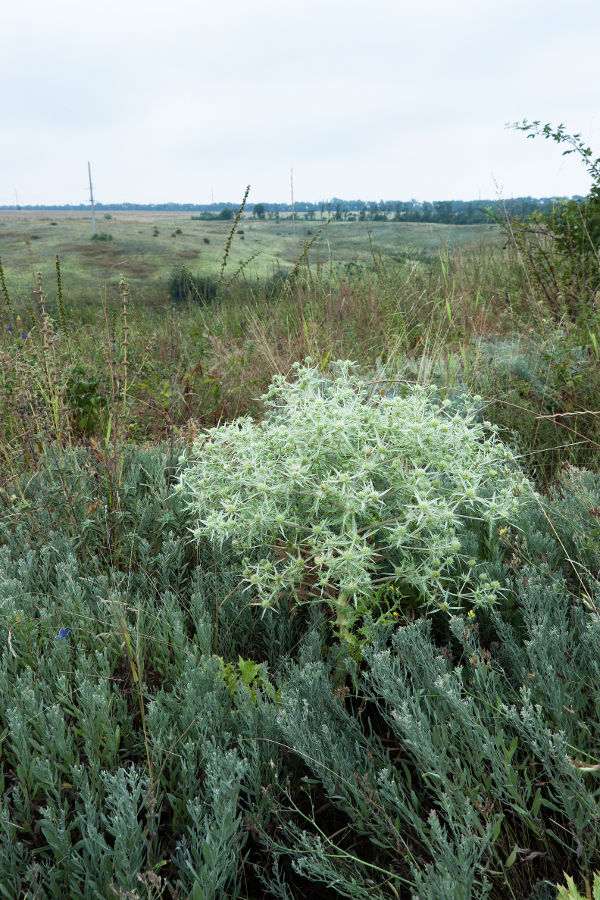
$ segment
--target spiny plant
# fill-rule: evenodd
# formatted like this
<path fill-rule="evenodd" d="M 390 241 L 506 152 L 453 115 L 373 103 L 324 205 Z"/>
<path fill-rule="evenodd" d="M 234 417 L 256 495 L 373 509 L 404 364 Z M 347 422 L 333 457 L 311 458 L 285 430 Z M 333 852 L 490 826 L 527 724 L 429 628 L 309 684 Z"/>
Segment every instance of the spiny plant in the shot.
<path fill-rule="evenodd" d="M 566 878 L 566 885 L 558 885 L 558 891 L 557 900 L 600 900 L 600 874 L 596 873 L 594 877 L 593 888 L 593 895 L 592 888 L 586 879 L 586 890 L 585 897 L 581 894 L 576 886 L 573 878 L 567 875 Z"/>
<path fill-rule="evenodd" d="M 247 417 L 209 430 L 195 447 L 195 461 L 183 471 L 179 485 L 197 522 L 192 534 L 198 540 L 209 539 L 217 548 L 229 547 L 243 556 L 243 578 L 256 603 L 265 609 L 277 606 L 282 593 L 291 593 L 296 603 L 319 601 L 334 609 L 339 634 L 351 642 L 354 625 L 364 616 L 390 621 L 396 604 L 424 607 L 430 611 L 447 611 L 495 604 L 501 584 L 480 579 L 472 548 L 473 533 L 484 556 L 496 544 L 498 527 L 515 519 L 531 488 L 513 461 L 512 454 L 497 438 L 493 427 L 478 421 L 476 401 L 466 402 L 459 408 L 437 397 L 435 387 L 400 385 L 398 393 L 360 379 L 350 362 L 337 362 L 329 378 L 309 361 L 294 366 L 294 382 L 277 375 L 263 398 L 268 417 L 258 425 Z M 394 604 L 379 609 L 377 600 L 389 585 L 397 586 Z"/>

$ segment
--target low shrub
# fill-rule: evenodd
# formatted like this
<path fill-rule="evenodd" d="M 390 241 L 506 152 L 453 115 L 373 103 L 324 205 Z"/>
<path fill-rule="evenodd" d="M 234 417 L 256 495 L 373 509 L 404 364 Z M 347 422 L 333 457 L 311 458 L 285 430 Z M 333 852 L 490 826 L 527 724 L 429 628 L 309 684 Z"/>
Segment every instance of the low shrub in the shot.
<path fill-rule="evenodd" d="M 593 412 L 600 390 L 600 368 L 591 347 L 579 344 L 575 335 L 553 330 L 547 334 L 534 337 L 514 335 L 476 342 L 466 381 L 490 402 L 486 412 L 490 419 L 501 427 L 503 437 L 515 447 L 530 475 L 544 490 L 554 483 L 564 463 L 593 469 L 599 466 L 600 418 Z"/>
<path fill-rule="evenodd" d="M 210 275 L 193 274 L 183 265 L 180 269 L 174 270 L 170 277 L 167 285 L 168 295 L 173 303 L 190 302 L 197 302 L 201 304 L 207 304 L 216 299 L 218 292 L 218 282 Z"/>
<path fill-rule="evenodd" d="M 581 885 L 600 865 L 600 804 L 597 788 L 598 750 L 599 618 L 560 571 L 579 550 L 579 523 L 565 514 L 557 541 L 538 503 L 522 507 L 520 531 L 509 528 L 497 537 L 500 553 L 476 562 L 491 583 L 499 572 L 515 614 L 509 622 L 500 606 L 481 605 L 448 618 L 444 634 L 418 607 L 374 625 L 357 653 L 333 641 L 322 603 L 294 606 L 292 596 L 282 594 L 276 608 L 263 610 L 245 589 L 237 556 L 188 539 L 192 522 L 180 492 L 173 491 L 174 465 L 169 447 L 127 450 L 114 465 L 93 442 L 73 452 L 49 446 L 35 472 L 15 481 L 0 514 L 0 732 L 3 748 L 0 787 L 0 883 L 6 896 L 87 897 L 129 892 L 132 897 L 242 896 L 285 900 L 334 896 L 372 900 L 498 900 L 506 896 L 553 899 L 564 872 Z M 369 386 L 342 378 L 346 390 L 366 407 Z M 328 446 L 338 459 L 345 433 L 337 431 Z M 275 404 L 271 412 L 283 427 L 291 409 Z M 320 375 L 320 390 L 335 395 L 336 382 Z M 309 411 L 301 390 L 297 392 L 298 409 Z"/>

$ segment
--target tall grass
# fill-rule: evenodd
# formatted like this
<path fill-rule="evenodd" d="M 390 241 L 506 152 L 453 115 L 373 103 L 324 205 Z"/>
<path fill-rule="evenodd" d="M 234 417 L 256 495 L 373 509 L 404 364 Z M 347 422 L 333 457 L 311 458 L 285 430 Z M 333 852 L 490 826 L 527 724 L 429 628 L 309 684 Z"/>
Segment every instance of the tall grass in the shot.
<path fill-rule="evenodd" d="M 598 380 L 598 324 L 589 316 L 584 324 L 555 320 L 526 278 L 516 250 L 494 251 L 482 246 L 477 252 L 442 253 L 430 266 L 411 261 L 398 263 L 375 254 L 372 267 L 349 267 L 338 276 L 302 264 L 293 279 L 280 281 L 275 293 L 239 277 L 216 302 L 145 305 L 128 294 L 125 319 L 122 300 L 105 300 L 94 321 L 82 323 L 62 305 L 56 322 L 48 316 L 45 306 L 21 310 L 21 318 L 7 318 L 0 342 L 1 366 L 0 395 L 4 419 L 3 459 L 33 459 L 52 422 L 54 437 L 71 444 L 93 437 L 110 443 L 113 423 L 118 422 L 129 440 L 153 440 L 260 409 L 257 400 L 275 373 L 284 373 L 308 355 L 320 361 L 349 357 L 368 369 L 377 366 L 424 381 L 434 379 L 450 390 L 462 387 L 484 395 L 489 404 L 487 413 L 509 431 L 527 432 L 528 451 L 553 453 L 549 479 L 562 459 L 593 465 L 594 449 L 599 437 L 594 409 Z"/>
<path fill-rule="evenodd" d="M 36 306 L 14 302 L 1 278 L 3 323 L 0 339 L 0 746 L 0 890 L 5 897 L 334 898 L 474 900 L 481 897 L 553 900 L 564 871 L 584 890 L 599 866 L 598 687 L 600 369 L 594 306 L 581 319 L 559 317 L 543 295 L 517 241 L 504 250 L 442 253 L 434 261 L 395 261 L 374 252 L 371 264 L 334 270 L 309 266 L 305 253 L 292 277 L 267 285 L 250 282 L 241 271 L 211 304 L 143 300 L 123 282 L 117 300 L 108 291 L 99 310 L 82 322 L 65 300 L 59 264 L 56 316 L 39 281 Z M 173 484 L 202 428 L 249 413 L 260 419 L 266 385 L 309 356 L 324 369 L 335 359 L 354 359 L 373 382 L 434 382 L 458 409 L 464 392 L 480 395 L 481 415 L 497 424 L 541 492 L 521 523 L 499 529 L 484 558 L 474 560 L 485 583 L 500 582 L 503 601 L 497 613 L 441 621 L 420 615 L 409 603 L 390 627 L 374 627 L 358 655 L 338 640 L 320 609 L 281 598 L 277 614 L 260 615 L 241 582 L 240 563 L 231 549 L 190 543 L 191 520 Z"/>

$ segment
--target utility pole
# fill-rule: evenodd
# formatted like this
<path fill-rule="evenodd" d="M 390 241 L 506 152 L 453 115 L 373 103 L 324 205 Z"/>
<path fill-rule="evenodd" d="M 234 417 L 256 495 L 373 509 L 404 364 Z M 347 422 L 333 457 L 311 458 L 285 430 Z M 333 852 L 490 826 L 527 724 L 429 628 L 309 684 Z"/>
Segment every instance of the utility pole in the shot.
<path fill-rule="evenodd" d="M 91 173 L 90 163 L 88 160 L 88 170 L 90 193 L 90 198 L 92 215 L 93 235 L 97 235 L 97 230 L 96 223 L 93 192 Z"/>
<path fill-rule="evenodd" d="M 291 168 L 290 171 L 291 198 L 292 220 L 293 239 L 294 245 L 294 257 L 297 258 L 296 239 L 296 229 L 295 216 L 294 193 L 293 168 Z"/>

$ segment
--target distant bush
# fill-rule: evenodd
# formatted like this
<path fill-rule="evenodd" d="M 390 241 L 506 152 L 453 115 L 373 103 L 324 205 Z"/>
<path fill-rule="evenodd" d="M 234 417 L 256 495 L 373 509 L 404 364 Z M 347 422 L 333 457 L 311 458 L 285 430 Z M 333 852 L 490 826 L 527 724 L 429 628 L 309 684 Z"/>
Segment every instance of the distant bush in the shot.
<path fill-rule="evenodd" d="M 204 237 L 203 239 L 203 243 L 206 244 L 210 244 L 210 239 L 208 237 Z"/>
<path fill-rule="evenodd" d="M 168 282 L 168 295 L 172 302 L 177 303 L 184 301 L 195 301 L 204 304 L 211 302 L 216 298 L 218 290 L 218 283 L 211 275 L 192 274 L 186 267 L 182 267 L 173 271 Z"/>
<path fill-rule="evenodd" d="M 113 218 L 112 214 L 108 213 L 105 213 L 104 215 L 104 219 L 106 220 L 110 220 Z"/>
<path fill-rule="evenodd" d="M 113 235 L 109 233 L 105 232 L 100 232 L 92 235 L 92 240 L 105 241 L 113 241 Z"/>
<path fill-rule="evenodd" d="M 282 293 L 291 282 L 290 273 L 287 268 L 281 267 L 263 283 L 263 291 L 266 297 L 270 299 L 274 299 L 282 294 Z"/>

